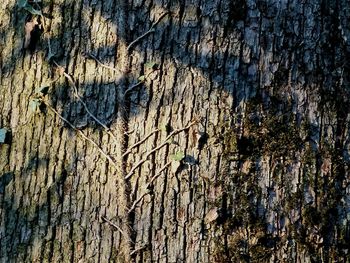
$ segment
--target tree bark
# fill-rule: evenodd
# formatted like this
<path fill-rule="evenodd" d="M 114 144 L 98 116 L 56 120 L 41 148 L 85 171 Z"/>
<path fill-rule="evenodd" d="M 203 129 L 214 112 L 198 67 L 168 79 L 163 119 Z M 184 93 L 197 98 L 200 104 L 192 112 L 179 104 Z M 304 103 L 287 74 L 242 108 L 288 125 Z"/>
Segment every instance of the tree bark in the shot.
<path fill-rule="evenodd" d="M 23 8 L 13 0 L 3 0 L 0 10 L 0 128 L 11 129 L 11 140 L 0 144 L 0 262 L 349 262 L 350 179 L 349 175 L 350 149 L 349 115 L 350 37 L 350 1 L 252 0 L 193 1 L 57 0 L 29 3 Z M 39 89 L 48 86 L 50 91 L 46 95 Z M 34 14 L 31 8 L 42 11 L 43 16 Z"/>

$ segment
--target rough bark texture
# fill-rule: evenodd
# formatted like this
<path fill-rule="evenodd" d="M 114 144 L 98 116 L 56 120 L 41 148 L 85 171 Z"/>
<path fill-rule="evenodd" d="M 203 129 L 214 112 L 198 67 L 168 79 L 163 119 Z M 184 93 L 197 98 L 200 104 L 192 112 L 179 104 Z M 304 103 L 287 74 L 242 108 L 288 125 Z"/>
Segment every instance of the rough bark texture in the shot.
<path fill-rule="evenodd" d="M 193 1 L 61 0 L 44 1 L 42 5 L 45 27 L 37 42 L 43 20 L 18 7 L 14 0 L 3 0 L 0 8 L 0 128 L 11 128 L 12 142 L 0 145 L 0 262 L 340 262 L 349 262 L 350 218 L 350 179 L 349 175 L 350 137 L 349 127 L 350 25 L 350 4 L 348 0 L 249 0 Z M 49 41 L 56 62 L 72 77 L 80 95 L 90 111 L 116 134 L 115 140 L 94 120 L 74 94 L 74 86 L 47 57 Z M 35 89 L 47 85 L 51 87 L 40 113 L 33 113 L 30 101 L 37 96 Z M 114 161 L 115 166 L 99 150 L 52 111 L 50 107 L 90 138 Z M 127 46 L 150 29 L 154 30 L 141 38 L 127 50 Z M 104 67 L 89 55 L 97 57 L 103 64 L 118 69 L 113 71 Z M 179 162 L 172 155 L 182 152 L 186 157 Z M 145 81 L 131 89 L 140 76 L 145 76 Z M 37 20 L 36 31 L 24 32 Z M 167 140 L 168 134 L 178 129 L 184 129 Z M 128 151 L 130 147 L 150 134 L 146 140 Z M 163 147 L 150 153 L 166 141 Z"/>

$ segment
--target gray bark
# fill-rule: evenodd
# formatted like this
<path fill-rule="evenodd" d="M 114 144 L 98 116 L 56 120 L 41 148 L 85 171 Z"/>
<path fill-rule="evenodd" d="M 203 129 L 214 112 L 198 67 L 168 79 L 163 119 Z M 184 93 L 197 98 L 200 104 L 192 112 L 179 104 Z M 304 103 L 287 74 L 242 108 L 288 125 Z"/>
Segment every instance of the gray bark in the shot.
<path fill-rule="evenodd" d="M 37 43 L 32 30 L 29 47 L 25 35 L 30 21 L 38 21 L 38 32 L 44 21 L 17 6 L 14 0 L 3 0 L 0 11 L 0 128 L 11 128 L 12 136 L 10 143 L 0 145 L 0 262 L 349 262 L 350 179 L 349 174 L 350 149 L 349 116 L 350 3 L 346 0 L 328 1 L 274 0 L 170 1 L 55 0 L 42 2 L 45 25 Z M 74 86 L 47 57 L 50 42 L 54 59 L 72 78 L 80 96 L 91 112 L 115 134 L 115 139 L 89 114 L 74 93 Z M 35 89 L 46 85 L 50 87 L 40 114 L 31 110 L 31 101 L 37 97 Z M 161 149 L 148 153 L 165 142 L 171 132 L 178 130 Z M 133 43 L 128 51 L 127 46 L 150 29 L 154 30 Z M 173 154 L 185 153 L 185 158 L 178 162 Z M 135 87 L 142 75 L 145 81 Z M 139 146 L 129 148 L 146 138 Z M 99 58 L 100 64 L 89 55 Z"/>

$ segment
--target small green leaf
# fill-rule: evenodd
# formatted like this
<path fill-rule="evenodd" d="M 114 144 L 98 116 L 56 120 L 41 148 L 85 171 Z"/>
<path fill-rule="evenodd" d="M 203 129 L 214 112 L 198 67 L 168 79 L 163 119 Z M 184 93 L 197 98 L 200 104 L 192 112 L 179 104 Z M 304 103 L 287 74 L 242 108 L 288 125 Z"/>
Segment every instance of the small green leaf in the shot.
<path fill-rule="evenodd" d="M 36 113 L 34 112 L 40 111 L 40 109 L 41 101 L 38 99 L 34 99 L 29 102 L 29 107 L 30 111 Z"/>
<path fill-rule="evenodd" d="M 41 95 L 45 95 L 47 94 L 49 90 L 49 86 L 43 86 L 38 88 L 34 91 L 38 94 Z"/>
<path fill-rule="evenodd" d="M 158 64 L 154 62 L 148 62 L 144 64 L 145 68 L 154 69 L 154 70 L 158 68 Z"/>
<path fill-rule="evenodd" d="M 34 15 L 38 15 L 40 16 L 42 15 L 42 11 L 40 10 L 35 9 L 34 7 L 28 4 L 27 3 L 24 7 L 24 9 Z"/>
<path fill-rule="evenodd" d="M 171 155 L 171 158 L 176 161 L 180 161 L 184 159 L 185 158 L 185 154 L 183 152 L 179 151 L 175 154 L 173 155 Z"/>
<path fill-rule="evenodd" d="M 1 144 L 6 143 L 8 142 L 10 134 L 10 131 L 9 130 L 5 128 L 1 128 L 0 131 L 0 142 Z"/>
<path fill-rule="evenodd" d="M 169 144 L 173 144 L 178 145 L 178 142 L 173 138 L 171 138 L 167 140 L 166 143 Z"/>
<path fill-rule="evenodd" d="M 166 132 L 170 132 L 171 128 L 169 124 L 163 124 L 162 126 L 161 124 L 160 130 Z"/>
<path fill-rule="evenodd" d="M 138 77 L 138 79 L 140 82 L 144 82 L 146 78 L 145 79 L 145 75 L 142 75 Z"/>
<path fill-rule="evenodd" d="M 27 6 L 27 0 L 18 0 L 18 2 L 17 3 L 20 8 L 25 8 L 23 7 Z"/>

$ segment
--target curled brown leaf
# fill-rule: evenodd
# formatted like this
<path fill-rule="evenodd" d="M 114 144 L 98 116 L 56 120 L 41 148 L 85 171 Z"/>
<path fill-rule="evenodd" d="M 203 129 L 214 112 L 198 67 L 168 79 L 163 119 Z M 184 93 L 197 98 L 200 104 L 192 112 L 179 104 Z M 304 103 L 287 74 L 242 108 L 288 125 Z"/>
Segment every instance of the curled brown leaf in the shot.
<path fill-rule="evenodd" d="M 25 34 L 24 43 L 24 47 L 26 50 L 29 46 L 31 42 L 31 35 L 33 31 L 38 24 L 37 18 L 36 20 L 35 18 L 31 20 L 27 22 L 26 21 L 25 28 Z"/>

